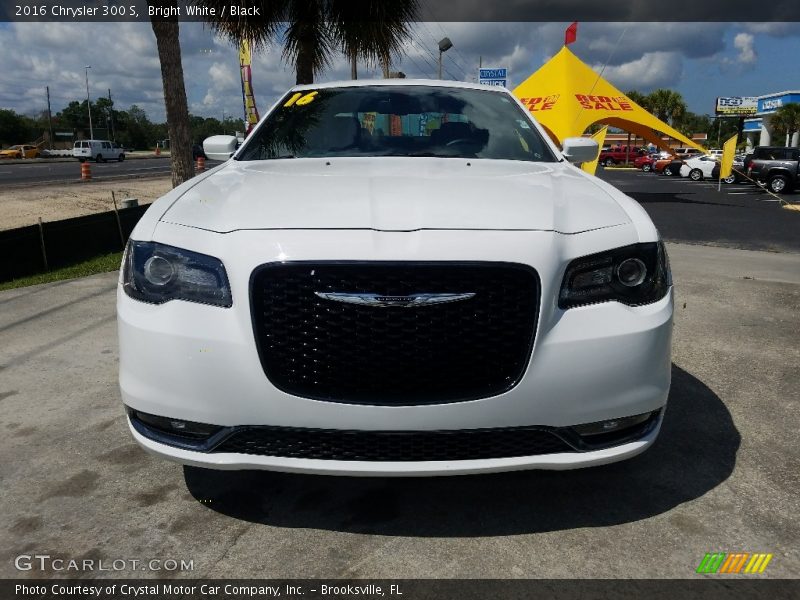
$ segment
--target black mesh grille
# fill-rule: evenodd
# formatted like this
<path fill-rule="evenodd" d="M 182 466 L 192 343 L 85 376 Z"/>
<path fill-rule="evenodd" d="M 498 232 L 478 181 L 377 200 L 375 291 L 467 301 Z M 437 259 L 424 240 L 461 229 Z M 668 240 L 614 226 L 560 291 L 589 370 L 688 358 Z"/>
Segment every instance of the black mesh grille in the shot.
<path fill-rule="evenodd" d="M 272 384 L 293 395 L 337 402 L 389 405 L 405 405 L 454 402 L 496 395 L 513 387 L 524 373 L 532 347 L 538 308 L 538 275 L 527 266 L 502 263 L 371 263 L 321 264 L 296 263 L 263 265 L 253 273 L 251 287 L 254 328 L 262 365 Z M 386 296 L 406 296 L 417 293 L 476 293 L 473 298 L 452 303 L 412 308 L 361 306 L 319 298 L 314 292 L 375 293 Z"/>
<path fill-rule="evenodd" d="M 238 430 L 213 450 L 213 453 L 235 453 L 309 459 L 377 461 L 424 461 L 481 459 L 539 455 L 563 452 L 575 452 L 575 450 L 551 432 L 534 428 L 513 428 L 423 432 L 351 431 L 272 427 L 255 427 Z"/>

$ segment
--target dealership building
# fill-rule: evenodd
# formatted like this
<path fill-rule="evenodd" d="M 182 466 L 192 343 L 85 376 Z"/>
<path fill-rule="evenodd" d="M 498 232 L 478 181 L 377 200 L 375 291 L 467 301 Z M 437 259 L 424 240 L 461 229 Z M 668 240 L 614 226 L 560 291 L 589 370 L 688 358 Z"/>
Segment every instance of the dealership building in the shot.
<path fill-rule="evenodd" d="M 748 147 L 775 145 L 781 146 L 788 145 L 798 147 L 800 140 L 800 133 L 795 131 L 789 140 L 785 139 L 783 134 L 775 134 L 770 128 L 766 117 L 782 106 L 791 103 L 800 103 L 800 91 L 785 91 L 756 97 L 756 107 L 755 116 L 744 119 L 744 134 Z M 777 139 L 779 137 L 784 139 Z"/>

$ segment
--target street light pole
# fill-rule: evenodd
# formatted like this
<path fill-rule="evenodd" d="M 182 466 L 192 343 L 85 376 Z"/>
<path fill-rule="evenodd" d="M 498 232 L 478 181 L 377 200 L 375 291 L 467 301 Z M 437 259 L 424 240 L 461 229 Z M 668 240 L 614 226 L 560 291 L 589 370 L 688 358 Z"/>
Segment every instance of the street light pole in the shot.
<path fill-rule="evenodd" d="M 451 41 L 447 36 L 438 42 L 439 52 L 438 77 L 440 79 L 442 79 L 442 72 L 443 66 L 442 62 L 443 53 L 453 47 L 453 45 Z"/>
<path fill-rule="evenodd" d="M 87 105 L 89 117 L 90 133 L 90 139 L 94 139 L 93 132 L 92 120 L 91 111 L 89 90 L 88 71 L 91 67 L 89 64 L 85 68 L 86 81 L 87 101 Z"/>

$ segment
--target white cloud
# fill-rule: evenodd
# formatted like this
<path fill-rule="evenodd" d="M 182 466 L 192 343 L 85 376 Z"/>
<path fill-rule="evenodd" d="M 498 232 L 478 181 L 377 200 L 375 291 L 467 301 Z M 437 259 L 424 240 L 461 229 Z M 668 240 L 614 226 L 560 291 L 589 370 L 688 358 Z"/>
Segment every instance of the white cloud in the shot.
<path fill-rule="evenodd" d="M 606 67 L 603 73 L 604 78 L 624 92 L 631 89 L 646 91 L 662 87 L 672 87 L 680 81 L 683 69 L 683 60 L 678 52 L 647 52 L 641 58 L 619 65 Z M 602 70 L 602 65 L 596 65 L 592 68 L 599 72 Z"/>
<path fill-rule="evenodd" d="M 754 36 L 749 33 L 741 32 L 736 35 L 734 39 L 734 46 L 739 52 L 737 59 L 740 63 L 747 65 L 754 65 L 757 61 L 757 55 L 754 46 Z"/>

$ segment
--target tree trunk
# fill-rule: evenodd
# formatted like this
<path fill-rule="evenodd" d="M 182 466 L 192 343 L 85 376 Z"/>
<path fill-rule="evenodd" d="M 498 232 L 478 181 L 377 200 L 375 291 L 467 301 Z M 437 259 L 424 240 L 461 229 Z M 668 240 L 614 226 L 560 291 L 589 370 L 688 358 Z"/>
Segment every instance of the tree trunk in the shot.
<path fill-rule="evenodd" d="M 151 23 L 156 39 L 161 68 L 170 145 L 172 177 L 173 188 L 194 176 L 194 170 L 189 117 L 179 41 L 179 26 L 177 18 L 167 19 L 152 17 Z M 172 0 L 170 5 L 177 6 L 177 0 Z M 162 1 L 158 4 L 162 6 L 166 4 Z"/>
<path fill-rule="evenodd" d="M 313 58 L 315 47 L 314 31 L 312 26 L 304 27 L 299 31 L 299 50 L 296 63 L 296 85 L 309 84 L 314 82 Z"/>
<path fill-rule="evenodd" d="M 382 68 L 383 76 L 384 79 L 388 79 L 390 76 L 390 59 L 388 55 L 384 55 L 381 60 L 381 64 Z"/>
<path fill-rule="evenodd" d="M 358 80 L 357 61 L 357 53 L 353 50 L 350 57 L 351 69 L 351 80 Z"/>

